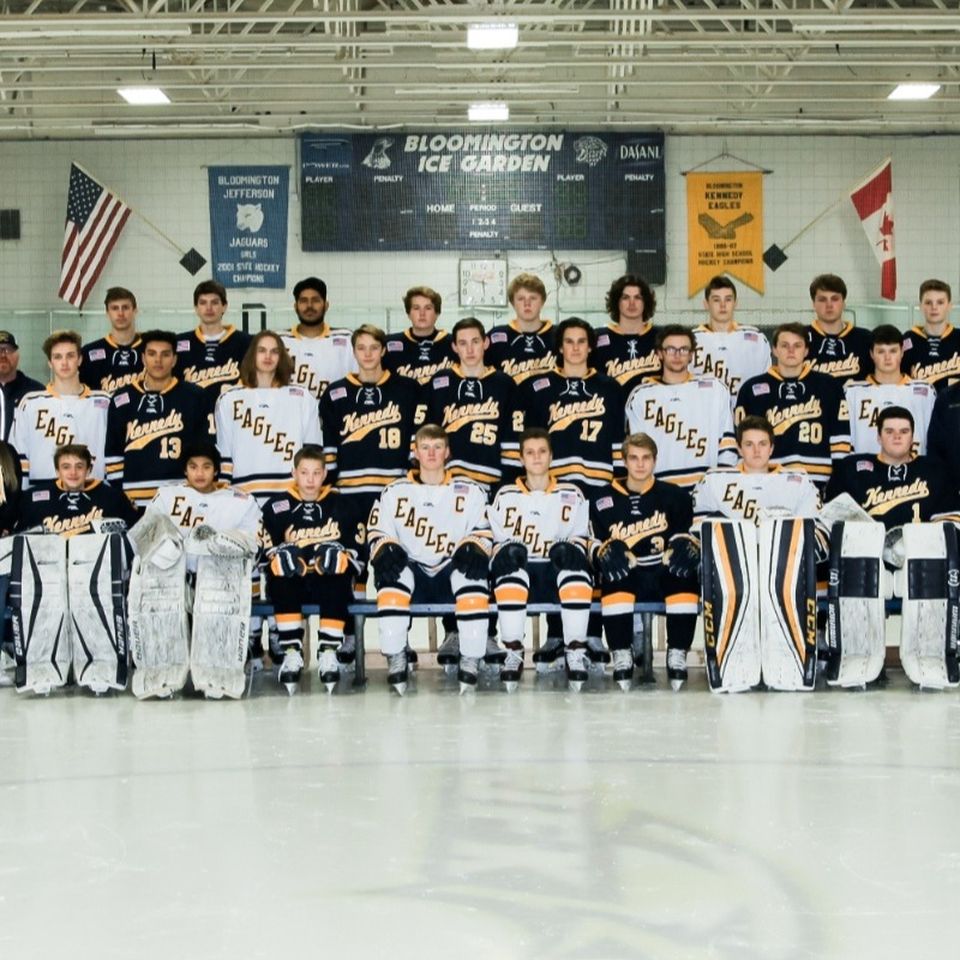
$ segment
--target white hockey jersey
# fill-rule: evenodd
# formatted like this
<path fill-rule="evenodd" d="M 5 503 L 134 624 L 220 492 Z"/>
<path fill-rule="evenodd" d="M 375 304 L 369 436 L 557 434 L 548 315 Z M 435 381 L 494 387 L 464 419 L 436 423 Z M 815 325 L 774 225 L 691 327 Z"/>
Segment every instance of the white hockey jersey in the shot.
<path fill-rule="evenodd" d="M 882 410 L 890 406 L 900 406 L 909 410 L 914 418 L 914 454 L 927 454 L 927 433 L 937 394 L 934 385 L 904 376 L 898 384 L 880 384 L 871 376 L 859 381 L 850 381 L 844 387 L 854 454 L 878 454 L 880 450 L 877 431 L 877 419 Z"/>
<path fill-rule="evenodd" d="M 323 394 L 330 383 L 339 380 L 358 369 L 352 347 L 350 330 L 335 329 L 325 326 L 323 335 L 318 337 L 304 337 L 297 333 L 295 328 L 280 337 L 294 363 L 294 372 L 291 381 L 292 385 L 305 387 L 317 399 Z"/>
<path fill-rule="evenodd" d="M 413 561 L 434 573 L 447 562 L 460 544 L 468 541 L 476 543 L 487 553 L 491 549 L 491 533 L 486 511 L 486 495 L 480 486 L 465 478 L 453 478 L 448 473 L 442 484 L 424 484 L 416 471 L 410 471 L 407 477 L 393 481 L 385 489 L 371 511 L 367 531 L 370 556 L 374 557 L 382 545 L 388 542 L 398 543 Z"/>
<path fill-rule="evenodd" d="M 526 546 L 530 560 L 546 560 L 551 545 L 560 540 L 574 541 L 587 550 L 589 543 L 589 505 L 580 490 L 574 485 L 552 480 L 546 490 L 530 490 L 521 477 L 516 482 L 502 487 L 487 512 L 495 545 L 510 541 L 519 541 Z"/>
<path fill-rule="evenodd" d="M 234 485 L 262 500 L 285 489 L 291 478 L 294 455 L 305 443 L 323 445 L 317 399 L 303 387 L 250 388 L 238 385 L 226 389 L 217 400 L 215 415 L 217 444 L 223 458 L 221 474 Z"/>
<path fill-rule="evenodd" d="M 658 378 L 649 378 L 633 389 L 626 403 L 626 416 L 630 432 L 645 432 L 657 443 L 658 451 L 655 474 L 657 478 L 690 490 L 703 476 L 707 470 L 719 466 L 734 466 L 738 458 L 734 433 L 733 418 L 727 391 L 722 382 L 712 377 L 691 378 L 680 384 L 665 384 Z"/>
<path fill-rule="evenodd" d="M 20 456 L 25 489 L 37 481 L 55 478 L 54 454 L 58 446 L 71 443 L 86 444 L 93 458 L 93 478 L 103 479 L 105 475 L 105 445 L 110 394 L 85 387 L 79 395 L 60 395 L 48 385 L 44 390 L 27 393 L 21 400 L 16 411 L 9 440 Z"/>
<path fill-rule="evenodd" d="M 770 345 L 763 333 L 754 327 L 738 325 L 734 323 L 731 330 L 725 333 L 713 331 L 706 325 L 698 325 L 693 330 L 696 340 L 696 346 L 690 369 L 695 375 L 714 377 L 720 380 L 731 394 L 731 407 L 735 402 L 739 388 L 746 380 L 764 373 L 771 364 L 771 352 Z"/>
<path fill-rule="evenodd" d="M 712 470 L 705 475 L 694 491 L 694 531 L 706 519 L 727 519 L 760 522 L 765 513 L 781 516 L 815 518 L 820 508 L 820 498 L 816 487 L 805 472 L 784 470 L 779 466 L 771 467 L 766 474 L 746 473 L 741 465 L 735 468 Z"/>

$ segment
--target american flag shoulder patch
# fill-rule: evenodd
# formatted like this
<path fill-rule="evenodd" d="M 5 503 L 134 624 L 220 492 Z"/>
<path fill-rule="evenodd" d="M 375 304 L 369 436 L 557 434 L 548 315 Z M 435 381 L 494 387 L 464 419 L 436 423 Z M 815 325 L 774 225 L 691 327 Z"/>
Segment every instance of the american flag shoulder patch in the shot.
<path fill-rule="evenodd" d="M 550 382 L 549 378 L 544 377 L 534 381 L 532 389 L 535 391 L 540 391 L 550 386 Z"/>
<path fill-rule="evenodd" d="M 387 346 L 387 352 L 402 352 L 403 348 L 403 344 L 398 341 L 388 341 Z"/>
<path fill-rule="evenodd" d="M 347 396 L 347 389 L 344 387 L 338 387 L 331 390 L 329 395 L 332 402 L 343 398 Z"/>
<path fill-rule="evenodd" d="M 103 348 L 97 348 L 90 351 L 88 355 L 89 360 L 92 361 L 102 360 L 106 358 L 106 350 Z"/>
<path fill-rule="evenodd" d="M 770 393 L 770 385 L 766 383 L 760 383 L 753 386 L 752 391 L 754 396 L 758 396 Z"/>
<path fill-rule="evenodd" d="M 434 389 L 440 389 L 448 387 L 450 382 L 448 376 L 438 376 L 432 381 Z"/>
<path fill-rule="evenodd" d="M 614 503 L 613 498 L 608 495 L 597 500 L 595 505 L 597 510 L 606 510 L 612 508 Z"/>
<path fill-rule="evenodd" d="M 508 338 L 506 331 L 497 331 L 490 334 L 490 342 L 493 343 L 507 342 Z"/>
<path fill-rule="evenodd" d="M 128 395 L 124 393 L 115 395 L 113 403 L 115 407 L 119 407 L 128 404 L 130 399 Z"/>
<path fill-rule="evenodd" d="M 289 502 L 285 500 L 277 500 L 272 505 L 272 509 L 274 513 L 281 513 L 289 510 L 290 506 Z"/>
<path fill-rule="evenodd" d="M 50 490 L 38 490 L 33 492 L 32 499 L 34 502 L 47 501 L 50 499 Z"/>
<path fill-rule="evenodd" d="M 869 471 L 874 471 L 874 465 L 872 461 L 866 460 L 859 460 L 857 463 L 856 468 L 858 472 L 866 470 Z"/>

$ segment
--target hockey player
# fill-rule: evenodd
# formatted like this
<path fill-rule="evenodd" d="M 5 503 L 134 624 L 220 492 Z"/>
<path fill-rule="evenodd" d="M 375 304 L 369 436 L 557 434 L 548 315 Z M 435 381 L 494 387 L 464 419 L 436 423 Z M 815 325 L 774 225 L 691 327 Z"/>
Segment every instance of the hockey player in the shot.
<path fill-rule="evenodd" d="M 27 376 L 19 370 L 20 350 L 15 337 L 10 331 L 0 330 L 0 440 L 9 441 L 14 413 L 20 401 L 27 393 L 43 389 L 43 384 Z"/>
<path fill-rule="evenodd" d="M 489 604 L 488 572 L 491 535 L 486 513 L 486 500 L 481 488 L 465 478 L 452 479 L 444 468 L 450 452 L 444 430 L 430 423 L 416 431 L 413 451 L 420 466 L 405 478 L 390 483 L 371 512 L 368 529 L 369 545 L 380 616 L 380 644 L 388 662 L 388 683 L 399 695 L 405 693 L 408 676 L 406 638 L 410 623 L 409 608 L 411 601 L 455 603 L 461 655 L 459 673 L 461 692 L 476 686 L 479 660 L 485 653 Z"/>
<path fill-rule="evenodd" d="M 661 374 L 647 378 L 632 390 L 626 402 L 626 418 L 631 433 L 646 432 L 653 440 L 658 452 L 655 456 L 657 478 L 691 490 L 708 469 L 721 465 L 733 465 L 736 461 L 733 421 L 728 391 L 721 381 L 713 377 L 694 377 L 688 369 L 697 343 L 689 328 L 678 325 L 669 325 L 659 329 L 657 339 L 657 352 L 661 365 Z"/>
<path fill-rule="evenodd" d="M 110 330 L 106 337 L 88 343 L 83 347 L 82 362 L 80 374 L 82 382 L 94 390 L 100 390 L 111 393 L 133 381 L 142 370 L 141 341 L 136 331 L 137 303 L 135 295 L 124 287 L 112 287 L 107 290 L 104 302 Z"/>
<path fill-rule="evenodd" d="M 264 507 L 265 542 L 270 560 L 268 578 L 270 596 L 274 606 L 283 658 L 278 677 L 291 693 L 295 691 L 303 669 L 303 604 L 320 604 L 318 644 L 319 656 L 318 673 L 321 680 L 330 692 L 340 678 L 336 653 L 343 640 L 354 574 L 358 571 L 357 534 L 364 519 L 357 515 L 350 502 L 327 483 L 323 451 L 319 446 L 305 445 L 294 456 L 293 481 L 285 492 L 270 499 Z"/>
<path fill-rule="evenodd" d="M 192 300 L 200 324 L 193 330 L 177 336 L 177 367 L 183 380 L 210 391 L 214 400 L 223 387 L 239 381 L 239 366 L 251 339 L 249 335 L 231 325 L 225 325 L 223 319 L 227 309 L 227 295 L 225 287 L 217 281 L 209 280 L 196 285 Z"/>
<path fill-rule="evenodd" d="M 714 276 L 704 289 L 704 305 L 708 315 L 706 323 L 694 327 L 696 343 L 691 369 L 695 375 L 715 377 L 723 382 L 730 394 L 731 409 L 735 402 L 739 388 L 743 381 L 762 374 L 769 368 L 771 358 L 769 342 L 757 328 L 738 324 L 734 317 L 737 299 L 737 289 L 727 276 Z"/>
<path fill-rule="evenodd" d="M 926 453 L 927 430 L 937 397 L 936 390 L 932 385 L 913 379 L 902 373 L 902 334 L 893 325 L 882 325 L 871 331 L 872 344 L 870 354 L 874 372 L 862 380 L 849 381 L 843 386 L 849 417 L 852 445 L 855 453 L 878 453 L 877 416 L 887 406 L 898 406 L 910 409 L 916 425 L 915 439 L 916 453 Z"/>
<path fill-rule="evenodd" d="M 629 690 L 634 668 L 632 648 L 634 603 L 639 602 L 662 602 L 666 604 L 668 678 L 674 690 L 679 690 L 687 678 L 686 658 L 695 632 L 699 595 L 696 571 L 684 570 L 680 576 L 666 566 L 665 556 L 689 533 L 692 522 L 691 497 L 687 491 L 655 478 L 658 450 L 656 442 L 646 433 L 631 433 L 622 444 L 627 477 L 600 490 L 591 504 L 590 514 L 594 538 L 593 563 L 601 581 L 601 603 L 604 628 L 613 659 L 614 678 L 624 691 Z"/>
<path fill-rule="evenodd" d="M 396 374 L 413 378 L 423 385 L 436 373 L 451 366 L 456 358 L 451 348 L 451 341 L 448 333 L 437 328 L 437 321 L 441 311 L 442 301 L 440 294 L 427 286 L 418 286 L 409 289 L 404 295 L 403 304 L 411 325 L 406 331 L 388 336 L 384 367 Z"/>
<path fill-rule="evenodd" d="M 55 451 L 56 480 L 41 482 L 23 496 L 17 529 L 22 535 L 12 540 L 10 602 L 16 659 L 17 690 L 45 693 L 66 683 L 71 667 L 77 684 L 98 694 L 125 687 L 127 676 L 127 634 L 123 585 L 126 573 L 126 550 L 119 530 L 135 521 L 136 509 L 122 493 L 92 476 L 92 455 L 84 444 L 67 444 Z"/>
<path fill-rule="evenodd" d="M 143 333 L 142 340 L 144 370 L 142 376 L 115 392 L 110 403 L 107 428 L 106 461 L 107 479 L 121 487 L 139 508 L 144 509 L 162 485 L 178 483 L 182 478 L 181 460 L 184 442 L 213 437 L 210 431 L 210 414 L 211 400 L 200 387 L 181 381 L 174 373 L 176 362 L 176 337 L 172 332 L 156 330 Z"/>
<path fill-rule="evenodd" d="M 869 331 L 855 327 L 852 321 L 843 321 L 847 288 L 841 277 L 831 274 L 823 274 L 813 278 L 809 290 L 816 319 L 806 328 L 809 347 L 808 355 L 812 369 L 831 376 L 843 383 L 853 380 L 862 380 L 872 372 L 871 349 L 871 337 Z"/>
<path fill-rule="evenodd" d="M 357 371 L 331 383 L 320 402 L 320 413 L 329 478 L 341 493 L 361 498 L 366 507 L 357 511 L 365 516 L 387 484 L 406 475 L 410 465 L 410 449 L 421 388 L 413 379 L 385 371 L 383 365 L 387 339 L 385 333 L 374 325 L 364 324 L 351 334 Z"/>
<path fill-rule="evenodd" d="M 606 295 L 606 309 L 613 322 L 597 332 L 594 352 L 591 361 L 599 372 L 615 380 L 623 389 L 624 397 L 642 379 L 659 371 L 660 365 L 656 350 L 656 333 L 652 321 L 656 307 L 656 297 L 648 283 L 638 276 L 624 275 L 613 282 Z"/>
<path fill-rule="evenodd" d="M 541 318 L 541 313 L 547 297 L 546 287 L 540 278 L 531 273 L 519 273 L 510 283 L 507 290 L 508 300 L 515 312 L 515 317 L 506 324 L 493 327 L 490 332 L 485 358 L 487 364 L 502 371 L 519 383 L 532 375 L 551 370 L 555 363 L 554 323 Z"/>
<path fill-rule="evenodd" d="M 85 444 L 71 442 L 57 448 L 54 455 L 55 479 L 40 481 L 24 494 L 16 528 L 17 532 L 41 532 L 69 537 L 95 532 L 101 520 L 113 519 L 122 521 L 130 528 L 138 518 L 136 509 L 124 493 L 93 476 L 93 456 Z"/>
<path fill-rule="evenodd" d="M 500 677 L 509 693 L 516 689 L 523 670 L 523 641 L 527 602 L 560 602 L 568 684 L 577 693 L 586 679 L 586 638 L 593 587 L 587 555 L 590 536 L 588 504 L 579 489 L 571 484 L 557 482 L 550 475 L 551 454 L 548 431 L 532 427 L 521 434 L 519 445 L 524 474 L 514 482 L 500 488 L 488 513 L 495 547 L 490 569 L 497 603 L 500 636 L 507 653 Z"/>
<path fill-rule="evenodd" d="M 47 337 L 42 346 L 51 372 L 50 384 L 42 390 L 25 395 L 18 406 L 11 433 L 11 443 L 20 454 L 25 487 L 56 477 L 54 453 L 58 447 L 73 443 L 83 443 L 90 449 L 93 460 L 95 477 L 102 479 L 106 473 L 104 453 L 110 398 L 105 392 L 92 390 L 82 384 L 79 375 L 81 364 L 81 337 L 73 331 L 58 331 Z"/>
<path fill-rule="evenodd" d="M 590 364 L 596 333 L 585 320 L 571 316 L 556 328 L 558 366 L 546 374 L 529 378 L 521 385 L 520 404 L 524 412 L 524 427 L 539 426 L 549 431 L 553 454 L 553 472 L 556 479 L 575 483 L 586 492 L 610 482 L 621 457 L 621 445 L 625 430 L 622 392 L 615 381 L 592 368 Z"/>
<path fill-rule="evenodd" d="M 217 402 L 215 412 L 217 445 L 223 457 L 223 473 L 234 485 L 255 496 L 262 505 L 271 496 L 283 492 L 289 482 L 295 452 L 306 443 L 323 444 L 317 401 L 305 388 L 290 385 L 293 365 L 280 337 L 271 331 L 260 331 L 253 338 L 240 367 L 241 383 L 223 390 Z"/>
<path fill-rule="evenodd" d="M 448 469 L 453 476 L 464 476 L 480 484 L 489 496 L 505 475 L 516 475 L 518 461 L 517 432 L 523 418 L 523 412 L 516 410 L 517 387 L 509 375 L 484 364 L 485 350 L 489 342 L 482 323 L 477 318 L 470 317 L 459 320 L 452 330 L 453 349 L 459 361 L 454 366 L 435 375 L 424 388 L 425 422 L 440 424 L 446 431 L 451 453 Z"/>
<path fill-rule="evenodd" d="M 281 337 L 294 365 L 290 385 L 304 388 L 317 398 L 322 396 L 329 383 L 340 379 L 357 370 L 352 350 L 349 330 L 331 328 L 325 318 L 330 305 L 327 299 L 327 287 L 324 281 L 315 277 L 308 277 L 298 282 L 293 289 L 294 309 L 299 323 Z"/>
<path fill-rule="evenodd" d="M 845 492 L 872 517 L 882 523 L 889 530 L 907 523 L 927 522 L 935 518 L 952 518 L 960 504 L 956 489 L 941 465 L 929 457 L 913 455 L 914 419 L 910 411 L 902 407 L 891 406 L 882 410 L 877 417 L 877 430 L 880 450 L 878 454 L 855 454 L 846 458 L 836 469 L 827 488 L 826 497 L 827 502 Z"/>
<path fill-rule="evenodd" d="M 841 386 L 837 379 L 815 371 L 806 360 L 808 348 L 805 329 L 801 324 L 789 323 L 778 326 L 773 335 L 774 365 L 764 374 L 746 381 L 740 388 L 734 421 L 739 422 L 746 416 L 762 415 L 770 421 L 777 439 L 775 461 L 787 468 L 803 470 L 822 488 L 827 484 L 833 464 L 850 452 L 849 427 Z"/>
<path fill-rule="evenodd" d="M 930 383 L 940 390 L 960 380 L 960 330 L 955 329 L 949 322 L 952 295 L 950 286 L 941 280 L 928 279 L 919 286 L 920 309 L 924 319 L 923 324 L 914 326 L 903 336 L 903 370 L 912 378 Z"/>

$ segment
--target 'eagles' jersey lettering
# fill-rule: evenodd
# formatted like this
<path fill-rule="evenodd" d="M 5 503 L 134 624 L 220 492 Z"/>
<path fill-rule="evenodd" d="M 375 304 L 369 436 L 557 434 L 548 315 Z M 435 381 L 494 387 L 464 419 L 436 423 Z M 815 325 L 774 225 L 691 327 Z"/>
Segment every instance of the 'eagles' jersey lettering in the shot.
<path fill-rule="evenodd" d="M 647 420 L 652 422 L 655 427 L 676 437 L 677 441 L 683 443 L 687 449 L 693 452 L 698 456 L 703 456 L 706 452 L 707 438 L 701 435 L 696 428 L 688 428 L 676 413 L 667 413 L 661 405 L 652 400 L 647 400 L 644 406 L 644 415 Z"/>

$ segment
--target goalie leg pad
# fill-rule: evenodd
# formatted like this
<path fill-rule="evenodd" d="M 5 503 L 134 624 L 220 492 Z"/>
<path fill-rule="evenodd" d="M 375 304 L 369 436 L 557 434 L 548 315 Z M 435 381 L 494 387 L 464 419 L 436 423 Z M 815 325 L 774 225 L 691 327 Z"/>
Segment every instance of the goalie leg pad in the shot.
<path fill-rule="evenodd" d="M 182 551 L 173 566 L 159 567 L 142 556 L 135 558 L 129 589 L 128 604 L 131 654 L 135 668 L 131 682 L 132 691 L 139 698 L 168 697 L 182 689 L 188 677 L 189 659 L 186 589 L 186 559 Z"/>
<path fill-rule="evenodd" d="M 761 678 L 759 611 L 757 591 L 757 533 L 753 524 L 736 521 L 712 521 L 702 526 L 701 586 L 708 682 L 712 691 L 733 692 L 747 690 L 759 683 Z"/>
<path fill-rule="evenodd" d="M 72 643 L 74 675 L 78 684 L 99 693 L 109 689 L 123 690 L 126 686 L 128 667 L 128 638 L 124 586 L 126 569 L 123 538 L 120 534 L 92 534 L 74 537 L 67 541 L 67 558 L 70 632 Z"/>
<path fill-rule="evenodd" d="M 15 658 L 15 681 L 18 691 L 48 692 L 53 688 L 63 686 L 68 678 L 71 656 L 67 614 L 66 541 L 58 535 L 15 536 L 11 561 L 11 576 L 8 601 L 11 608 Z"/>
<path fill-rule="evenodd" d="M 956 528 L 949 524 L 910 524 L 903 527 L 906 560 L 904 566 L 900 651 L 901 662 L 908 679 L 923 688 L 940 689 L 957 685 L 960 680 L 960 665 L 958 661 L 958 615 L 960 611 L 960 564 Z"/>
<path fill-rule="evenodd" d="M 885 532 L 883 525 L 877 522 L 839 521 L 831 529 L 827 635 L 828 657 L 826 676 L 829 684 L 844 687 L 860 687 L 877 679 L 884 665 L 885 651 L 885 575 L 882 557 Z"/>
<path fill-rule="evenodd" d="M 762 679 L 770 689 L 793 691 L 813 690 L 816 679 L 817 650 L 816 645 L 816 612 L 815 527 L 813 520 L 796 518 L 764 520 L 758 528 L 761 637 L 760 635 Z"/>
<path fill-rule="evenodd" d="M 251 558 L 243 556 L 211 555 L 198 557 L 192 616 L 190 670 L 195 688 L 210 698 L 230 697 L 241 698 L 245 688 L 244 666 L 247 653 L 251 607 L 250 581 L 253 563 Z"/>

